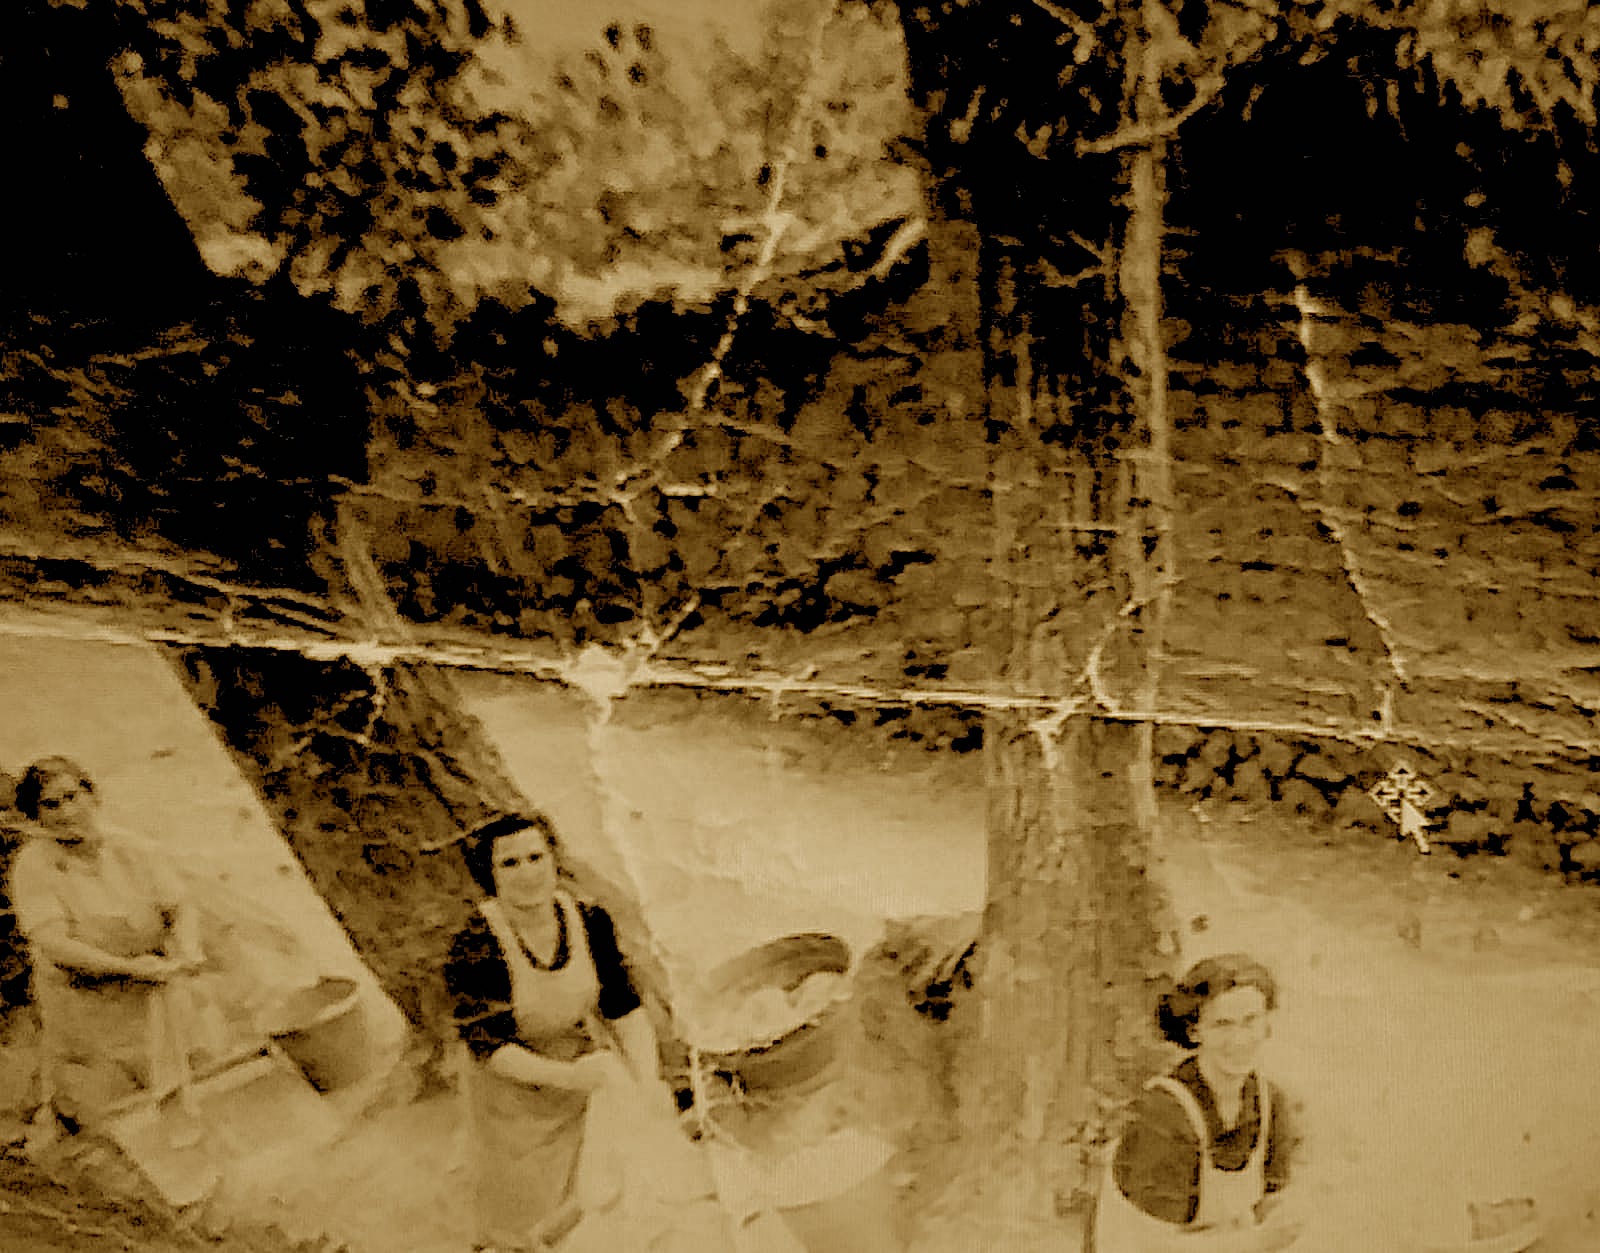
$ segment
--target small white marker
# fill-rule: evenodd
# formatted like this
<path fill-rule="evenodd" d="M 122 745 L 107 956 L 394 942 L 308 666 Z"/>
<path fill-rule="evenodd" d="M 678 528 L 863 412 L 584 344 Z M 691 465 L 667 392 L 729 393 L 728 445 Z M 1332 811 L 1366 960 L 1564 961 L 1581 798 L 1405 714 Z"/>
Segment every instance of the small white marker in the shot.
<path fill-rule="evenodd" d="M 1425 833 L 1428 822 L 1424 809 L 1437 793 L 1435 788 L 1417 774 L 1407 763 L 1396 764 L 1388 773 L 1368 790 L 1368 794 L 1387 816 L 1399 826 L 1403 837 L 1413 840 L 1421 853 L 1428 854 L 1432 850 Z"/>

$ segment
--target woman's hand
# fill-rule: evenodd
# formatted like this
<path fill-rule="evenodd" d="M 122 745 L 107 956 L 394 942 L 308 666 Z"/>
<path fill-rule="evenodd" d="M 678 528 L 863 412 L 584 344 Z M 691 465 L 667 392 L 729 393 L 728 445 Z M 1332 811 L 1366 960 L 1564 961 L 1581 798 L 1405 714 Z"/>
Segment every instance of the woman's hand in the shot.
<path fill-rule="evenodd" d="M 552 1059 L 521 1044 L 507 1044 L 496 1050 L 487 1061 L 489 1068 L 503 1078 L 526 1087 L 547 1087 L 591 1094 L 606 1086 L 632 1080 L 620 1058 L 606 1050 L 597 1050 L 570 1061 Z"/>
<path fill-rule="evenodd" d="M 633 1075 L 621 1057 L 610 1049 L 598 1049 L 583 1056 L 573 1063 L 574 1070 L 580 1079 L 581 1086 L 591 1092 L 604 1088 L 613 1088 L 634 1082 Z"/>
<path fill-rule="evenodd" d="M 659 1081 L 659 1051 L 656 1033 L 646 1009 L 640 1007 L 609 1024 L 624 1061 L 641 1082 L 653 1084 Z"/>
<path fill-rule="evenodd" d="M 42 926 L 30 938 L 36 961 L 46 962 L 73 976 L 97 979 L 125 979 L 146 984 L 163 984 L 181 972 L 180 964 L 162 954 L 146 953 L 131 957 L 90 944 L 74 936 L 66 920 L 56 919 Z"/>

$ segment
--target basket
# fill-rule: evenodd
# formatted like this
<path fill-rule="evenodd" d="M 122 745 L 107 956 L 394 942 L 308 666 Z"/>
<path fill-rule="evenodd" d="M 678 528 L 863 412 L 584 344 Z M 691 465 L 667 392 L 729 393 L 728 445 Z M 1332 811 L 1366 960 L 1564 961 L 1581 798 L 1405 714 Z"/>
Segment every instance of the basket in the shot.
<path fill-rule="evenodd" d="M 371 1052 L 358 984 L 350 978 L 324 977 L 311 987 L 292 993 L 277 1010 L 269 1035 L 274 1044 L 303 1071 L 306 1077 L 319 1092 L 327 1093 L 354 1085 L 368 1072 Z"/>
<path fill-rule="evenodd" d="M 701 1066 L 735 1077 L 746 1091 L 770 1091 L 806 1085 L 829 1070 L 837 1055 L 841 1004 L 835 1000 L 776 1037 L 736 1049 L 700 1050 Z M 704 984 L 708 1004 L 734 1005 L 770 988 L 792 993 L 809 977 L 818 973 L 848 975 L 853 961 L 850 946 L 837 936 L 820 933 L 804 933 L 779 938 L 726 962 L 711 973 Z"/>

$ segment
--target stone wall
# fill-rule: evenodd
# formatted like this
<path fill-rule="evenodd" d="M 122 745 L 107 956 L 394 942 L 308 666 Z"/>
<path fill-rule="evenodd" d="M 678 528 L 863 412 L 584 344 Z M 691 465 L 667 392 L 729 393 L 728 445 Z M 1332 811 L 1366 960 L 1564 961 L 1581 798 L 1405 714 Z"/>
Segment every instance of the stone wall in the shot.
<path fill-rule="evenodd" d="M 1600 793 L 1591 782 L 1589 760 L 1506 756 L 1413 744 L 1364 743 L 1223 729 L 1164 726 L 1157 738 L 1158 784 L 1167 800 L 1223 821 L 1240 818 L 1269 819 L 1285 838 L 1341 843 L 1404 837 L 1367 792 L 1395 764 L 1405 762 L 1435 788 L 1435 797 L 1425 808 L 1427 841 L 1446 855 L 1506 857 L 1579 881 L 1600 878 Z"/>

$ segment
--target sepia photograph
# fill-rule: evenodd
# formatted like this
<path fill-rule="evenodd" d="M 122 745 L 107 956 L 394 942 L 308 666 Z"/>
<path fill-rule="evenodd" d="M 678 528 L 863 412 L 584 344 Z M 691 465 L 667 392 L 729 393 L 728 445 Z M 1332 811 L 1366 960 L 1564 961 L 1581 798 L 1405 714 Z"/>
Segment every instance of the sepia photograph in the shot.
<path fill-rule="evenodd" d="M 0 30 L 0 93 L 11 153 L 0 269 L 0 1250 L 37 1253 L 1587 1253 L 1600 1249 L 1600 54 L 1600 8 L 1581 0 L 12 0 Z"/>

